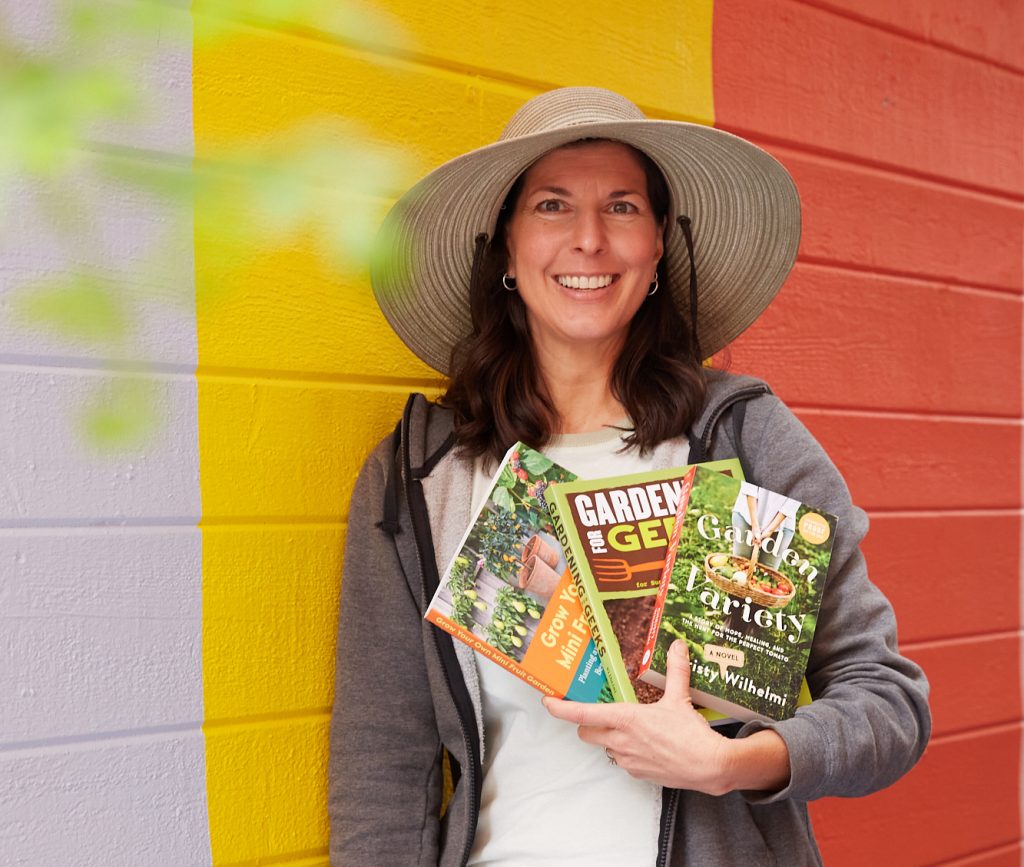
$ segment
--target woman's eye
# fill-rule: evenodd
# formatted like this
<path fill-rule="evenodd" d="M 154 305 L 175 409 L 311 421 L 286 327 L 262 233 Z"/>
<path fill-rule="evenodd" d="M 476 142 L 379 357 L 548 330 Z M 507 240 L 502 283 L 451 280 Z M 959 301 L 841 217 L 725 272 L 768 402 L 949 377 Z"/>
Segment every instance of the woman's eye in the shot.
<path fill-rule="evenodd" d="M 561 202 L 558 200 L 543 200 L 538 205 L 538 210 L 545 212 L 555 213 L 561 210 Z"/>
<path fill-rule="evenodd" d="M 639 212 L 637 206 L 630 202 L 624 201 L 617 201 L 612 204 L 610 209 L 612 213 L 619 214 L 631 214 Z"/>

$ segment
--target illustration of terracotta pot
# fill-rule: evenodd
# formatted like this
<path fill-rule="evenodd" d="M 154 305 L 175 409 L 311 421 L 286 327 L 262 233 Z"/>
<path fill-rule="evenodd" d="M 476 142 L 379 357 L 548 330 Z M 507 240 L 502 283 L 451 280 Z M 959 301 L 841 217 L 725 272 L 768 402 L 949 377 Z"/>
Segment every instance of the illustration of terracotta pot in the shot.
<path fill-rule="evenodd" d="M 531 556 L 536 556 L 553 569 L 557 568 L 560 558 L 560 554 L 549 545 L 539 535 L 533 535 L 527 542 L 524 547 L 521 559 L 524 563 L 528 561 Z"/>
<path fill-rule="evenodd" d="M 553 595 L 561 576 L 550 566 L 537 556 L 533 555 L 524 563 L 519 572 L 519 588 L 541 597 L 545 602 Z"/>

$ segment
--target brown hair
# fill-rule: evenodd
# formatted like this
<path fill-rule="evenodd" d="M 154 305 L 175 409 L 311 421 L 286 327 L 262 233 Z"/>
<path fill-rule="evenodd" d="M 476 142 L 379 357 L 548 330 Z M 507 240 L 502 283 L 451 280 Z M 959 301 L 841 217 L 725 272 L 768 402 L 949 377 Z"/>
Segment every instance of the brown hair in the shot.
<path fill-rule="evenodd" d="M 474 457 L 487 453 L 499 459 L 513 442 L 520 440 L 539 450 L 558 429 L 560 420 L 535 359 L 524 304 L 518 293 L 506 291 L 501 280 L 508 264 L 504 229 L 520 193 L 524 175 L 520 175 L 504 201 L 493 238 L 478 252 L 470 287 L 471 333 L 452 348 L 450 384 L 440 403 L 453 410 L 456 441 L 464 453 Z M 664 440 L 683 434 L 696 418 L 704 401 L 705 384 L 698 355 L 690 329 L 673 302 L 671 288 L 661 260 L 657 268 L 660 291 L 646 298 L 631 322 L 626 341 L 612 371 L 611 392 L 625 408 L 635 427 L 624 442 L 644 454 Z M 647 155 L 635 149 L 646 174 L 648 197 L 655 215 L 668 228 L 670 196 L 662 173 Z"/>

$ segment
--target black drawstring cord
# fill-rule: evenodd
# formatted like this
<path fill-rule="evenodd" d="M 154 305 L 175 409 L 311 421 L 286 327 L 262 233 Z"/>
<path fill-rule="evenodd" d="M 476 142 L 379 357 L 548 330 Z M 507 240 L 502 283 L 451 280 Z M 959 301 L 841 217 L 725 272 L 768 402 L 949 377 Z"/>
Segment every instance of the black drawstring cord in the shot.
<path fill-rule="evenodd" d="M 481 232 L 475 236 L 475 242 L 474 251 L 471 269 L 470 286 L 476 285 L 479 270 L 482 265 L 483 252 L 488 240 L 488 233 Z"/>
<path fill-rule="evenodd" d="M 698 335 L 697 325 L 698 305 L 698 282 L 690 218 L 686 215 L 680 215 L 676 220 L 683 232 L 688 254 L 690 267 L 690 279 L 689 283 L 690 295 L 690 320 L 694 354 L 699 362 L 703 362 Z"/>
<path fill-rule="evenodd" d="M 471 268 L 470 282 L 468 287 L 470 300 L 470 312 L 473 328 L 476 329 L 480 326 L 476 320 L 478 316 L 474 310 L 475 305 L 472 300 L 474 288 L 477 284 L 479 272 L 483 264 L 483 255 L 488 239 L 487 233 L 481 232 L 475 236 L 474 251 Z"/>

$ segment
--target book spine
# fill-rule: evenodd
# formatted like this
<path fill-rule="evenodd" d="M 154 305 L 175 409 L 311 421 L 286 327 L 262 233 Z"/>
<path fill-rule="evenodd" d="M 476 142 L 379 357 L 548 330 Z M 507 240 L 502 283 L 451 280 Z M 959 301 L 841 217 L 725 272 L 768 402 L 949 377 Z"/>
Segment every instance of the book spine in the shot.
<path fill-rule="evenodd" d="M 544 495 L 553 528 L 556 536 L 563 549 L 567 565 L 578 594 L 584 615 L 591 632 L 595 647 L 602 664 L 614 701 L 619 702 L 629 701 L 616 675 L 614 664 L 597 616 L 597 607 L 600 603 L 596 596 L 592 596 L 580 571 L 580 565 L 583 555 L 569 535 L 563 515 L 562 509 L 569 510 L 565 497 L 561 495 L 556 486 L 551 486 L 546 490 Z"/>
<path fill-rule="evenodd" d="M 668 550 L 660 578 L 659 587 L 644 649 L 638 678 L 651 682 L 645 675 L 649 670 L 657 641 L 667 594 L 670 584 L 682 529 L 687 513 L 695 469 L 691 469 L 684 478 L 676 513 L 672 533 L 670 537 Z M 663 677 L 660 684 L 655 680 L 654 685 L 663 687 Z"/>

